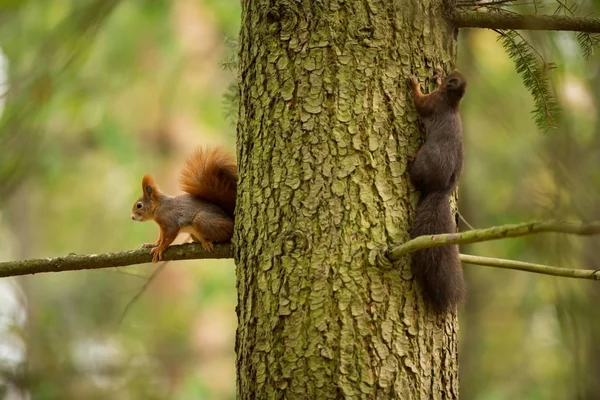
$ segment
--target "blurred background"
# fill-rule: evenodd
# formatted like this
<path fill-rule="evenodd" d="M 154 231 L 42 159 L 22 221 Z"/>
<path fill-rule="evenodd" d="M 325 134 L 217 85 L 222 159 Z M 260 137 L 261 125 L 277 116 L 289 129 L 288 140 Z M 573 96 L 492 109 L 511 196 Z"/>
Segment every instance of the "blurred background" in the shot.
<path fill-rule="evenodd" d="M 239 0 L 120 1 L 116 0 L 1 0 L 0 13 L 0 261 L 77 253 L 99 253 L 132 249 L 157 237 L 156 225 L 135 223 L 128 219 L 132 203 L 141 193 L 141 175 L 151 172 L 166 192 L 177 193 L 176 180 L 183 157 L 195 144 L 221 144 L 234 149 L 236 109 L 232 58 L 240 22 Z M 202 260 L 125 268 L 42 275 L 0 280 L 0 399 L 235 399 L 235 274 L 233 261 Z M 600 219 L 600 122 L 597 117 L 600 94 L 599 58 L 594 53 L 586 62 L 573 34 L 543 33 L 526 36 L 546 60 L 557 64 L 551 74 L 558 101 L 564 112 L 559 126 L 543 135 L 532 120 L 533 101 L 493 31 L 462 30 L 459 40 L 459 68 L 469 77 L 469 86 L 462 110 L 465 127 L 466 168 L 461 181 L 460 208 L 467 223 L 477 228 L 542 218 Z M 469 286 L 468 302 L 461 312 L 461 398 L 484 400 L 517 399 L 600 399 L 600 283 L 465 265 Z M 548 235 L 461 247 L 464 253 L 522 260 L 574 268 L 600 269 L 598 239 Z"/>
<path fill-rule="evenodd" d="M 235 131 L 225 99 L 236 75 L 222 66 L 234 53 L 240 21 L 239 0 L 122 1 L 102 0 L 0 1 L 0 43 L 4 89 L 0 139 L 0 260 L 131 250 L 157 238 L 158 230 L 154 223 L 135 223 L 129 219 L 133 203 L 141 194 L 141 177 L 151 172 L 166 193 L 179 193 L 177 181 L 183 155 L 199 144 L 220 144 L 234 151 Z M 235 269 L 231 259 L 169 263 L 154 275 L 155 265 L 132 266 L 128 268 L 43 275 L 0 280 L 0 399 L 231 399 L 235 397 Z"/>

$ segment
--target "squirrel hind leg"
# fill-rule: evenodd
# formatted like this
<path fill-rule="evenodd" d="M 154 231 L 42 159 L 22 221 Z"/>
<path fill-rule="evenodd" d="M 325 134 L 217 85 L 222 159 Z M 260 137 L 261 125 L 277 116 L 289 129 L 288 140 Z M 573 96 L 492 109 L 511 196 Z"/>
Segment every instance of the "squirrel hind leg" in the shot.
<path fill-rule="evenodd" d="M 211 252 L 214 248 L 214 245 L 212 241 L 200 239 L 200 242 L 202 246 L 207 252 Z"/>
<path fill-rule="evenodd" d="M 228 242 L 233 237 L 233 219 L 223 213 L 222 215 L 211 212 L 198 212 L 194 218 L 193 222 L 194 234 L 199 240 L 207 251 L 211 251 L 213 247 L 213 243 L 219 243 Z"/>
<path fill-rule="evenodd" d="M 211 252 L 214 247 L 212 241 L 205 237 L 198 228 L 194 225 L 195 226 L 188 226 L 181 229 L 181 232 L 186 232 L 190 235 L 187 241 L 191 241 L 193 243 L 200 243 L 205 250 Z"/>
<path fill-rule="evenodd" d="M 209 239 L 200 233 L 200 232 L 196 231 L 196 232 L 190 234 L 190 237 L 194 243 L 200 243 L 204 249 L 205 250 L 209 252 L 213 251 L 214 245 L 213 241 Z"/>

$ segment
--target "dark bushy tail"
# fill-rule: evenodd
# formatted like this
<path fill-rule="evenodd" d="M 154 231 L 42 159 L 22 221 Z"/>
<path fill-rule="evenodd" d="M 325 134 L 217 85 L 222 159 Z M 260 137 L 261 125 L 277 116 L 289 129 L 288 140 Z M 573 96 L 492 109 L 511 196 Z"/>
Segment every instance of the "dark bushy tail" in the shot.
<path fill-rule="evenodd" d="M 424 248 L 413 253 L 413 272 L 423 291 L 426 300 L 441 314 L 449 311 L 460 303 L 464 297 L 465 287 L 462 270 L 458 254 L 458 245 Z M 448 194 L 442 193 L 432 193 L 421 199 L 416 210 L 416 215 L 411 233 L 412 238 L 419 236 L 455 232 L 455 225 L 451 213 Z"/>

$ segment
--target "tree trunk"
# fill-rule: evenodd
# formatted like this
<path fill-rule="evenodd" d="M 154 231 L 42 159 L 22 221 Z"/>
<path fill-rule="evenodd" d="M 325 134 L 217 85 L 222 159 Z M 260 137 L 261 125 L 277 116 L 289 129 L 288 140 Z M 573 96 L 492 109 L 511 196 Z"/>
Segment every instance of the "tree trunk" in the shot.
<path fill-rule="evenodd" d="M 458 397 L 457 322 L 454 314 L 438 319 L 424 305 L 410 271 L 410 256 L 388 269 L 377 263 L 380 248 L 407 240 L 417 198 L 407 172 L 407 156 L 418 149 L 422 137 L 405 80 L 411 73 L 430 83 L 434 68 L 453 69 L 456 51 L 455 35 L 443 18 L 442 1 L 401 0 L 247 0 L 242 2 L 242 25 L 239 50 L 240 100 L 238 135 L 239 191 L 235 237 L 238 291 L 237 390 L 239 399 L 337 399 L 341 398 L 452 399 Z"/>

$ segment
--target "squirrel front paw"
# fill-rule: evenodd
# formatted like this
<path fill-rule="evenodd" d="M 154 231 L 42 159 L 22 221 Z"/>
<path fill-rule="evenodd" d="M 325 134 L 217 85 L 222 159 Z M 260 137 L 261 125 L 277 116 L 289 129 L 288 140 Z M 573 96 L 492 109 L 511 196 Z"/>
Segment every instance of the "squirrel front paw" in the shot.
<path fill-rule="evenodd" d="M 417 88 L 419 84 L 418 78 L 415 76 L 411 76 L 406 79 L 406 81 L 409 87 L 411 87 L 413 90 Z"/>
<path fill-rule="evenodd" d="M 155 243 L 145 243 L 141 245 L 141 248 L 153 248 L 157 246 L 157 244 Z"/>
<path fill-rule="evenodd" d="M 435 68 L 433 74 L 433 78 L 436 84 L 436 86 L 440 86 L 442 83 L 443 77 L 445 76 L 444 71 L 440 68 Z"/>
<path fill-rule="evenodd" d="M 163 251 L 164 250 L 159 247 L 154 247 L 150 252 L 152 255 L 152 262 L 155 263 L 162 260 L 162 255 Z"/>

